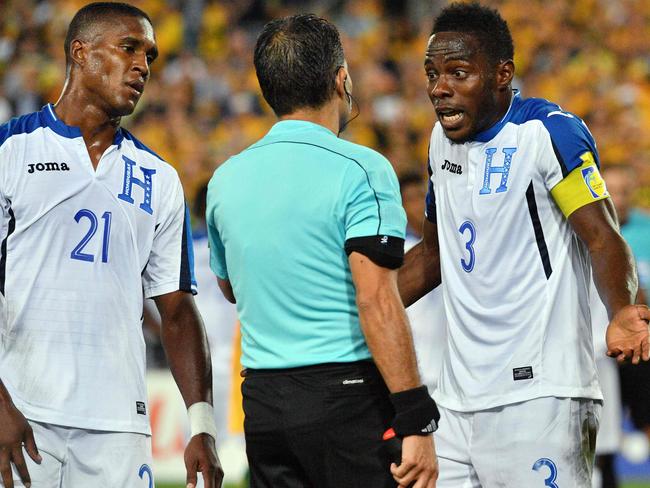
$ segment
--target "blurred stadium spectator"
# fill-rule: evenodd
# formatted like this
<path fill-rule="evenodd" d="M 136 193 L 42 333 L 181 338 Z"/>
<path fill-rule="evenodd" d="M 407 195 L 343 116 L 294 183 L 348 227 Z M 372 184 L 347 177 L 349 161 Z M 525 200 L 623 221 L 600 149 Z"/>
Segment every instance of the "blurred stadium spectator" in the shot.
<path fill-rule="evenodd" d="M 362 115 L 348 128 L 345 137 L 380 150 L 394 163 L 398 172 L 422 168 L 433 121 L 424 90 L 423 51 L 435 12 L 446 2 L 407 0 L 310 0 L 219 0 L 132 0 L 151 14 L 156 26 L 161 55 L 153 70 L 153 79 L 135 115 L 125 124 L 141 139 L 157 148 L 160 155 L 176 164 L 188 195 L 193 195 L 215 166 L 263 135 L 274 120 L 257 87 L 253 71 L 252 47 L 260 26 L 272 17 L 309 10 L 332 19 L 342 30 L 350 67 L 357 74 L 354 84 Z M 523 9 L 517 0 L 490 0 L 486 2 L 499 8 L 515 33 L 519 85 L 525 96 L 528 91 L 558 102 L 565 109 L 580 115 L 593 131 L 605 166 L 622 160 L 635 161 L 637 175 L 642 184 L 635 198 L 642 207 L 650 206 L 650 2 L 626 0 L 530 0 Z M 71 16 L 85 0 L 5 0 L 0 3 L 0 123 L 11 116 L 35 110 L 60 92 L 64 60 L 61 40 Z"/>

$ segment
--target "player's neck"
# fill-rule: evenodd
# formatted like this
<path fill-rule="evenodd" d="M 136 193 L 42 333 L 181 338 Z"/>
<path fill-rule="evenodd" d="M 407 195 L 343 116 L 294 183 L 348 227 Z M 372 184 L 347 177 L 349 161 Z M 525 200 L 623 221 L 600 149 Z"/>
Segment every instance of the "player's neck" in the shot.
<path fill-rule="evenodd" d="M 495 124 L 500 121 L 505 117 L 509 110 L 511 106 L 514 96 L 514 92 L 510 87 L 504 92 L 500 94 L 497 100 L 497 114 L 494 122 Z"/>
<path fill-rule="evenodd" d="M 339 130 L 340 118 L 337 103 L 330 102 L 318 109 L 302 108 L 284 116 L 279 117 L 279 120 L 298 120 L 311 122 L 322 126 L 337 134 Z"/>
<path fill-rule="evenodd" d="M 120 123 L 121 117 L 109 117 L 106 112 L 99 107 L 81 90 L 76 90 L 66 85 L 61 96 L 54 106 L 56 116 L 66 125 L 79 128 L 94 166 L 96 167 L 102 154 L 112 144 Z"/>

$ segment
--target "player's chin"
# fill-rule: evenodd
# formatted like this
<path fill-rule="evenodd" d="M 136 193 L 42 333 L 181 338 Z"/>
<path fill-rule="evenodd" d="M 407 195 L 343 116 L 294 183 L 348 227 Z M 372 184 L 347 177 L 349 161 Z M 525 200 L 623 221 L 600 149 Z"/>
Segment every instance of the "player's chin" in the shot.
<path fill-rule="evenodd" d="M 457 144 L 463 144 L 471 140 L 473 133 L 472 128 L 462 128 L 446 129 L 443 125 L 443 131 L 445 135 L 452 143 Z"/>
<path fill-rule="evenodd" d="M 131 115 L 134 111 L 136 107 L 139 100 L 139 96 L 138 98 L 130 98 L 123 100 L 121 100 L 113 106 L 113 111 L 115 116 L 121 117 Z"/>

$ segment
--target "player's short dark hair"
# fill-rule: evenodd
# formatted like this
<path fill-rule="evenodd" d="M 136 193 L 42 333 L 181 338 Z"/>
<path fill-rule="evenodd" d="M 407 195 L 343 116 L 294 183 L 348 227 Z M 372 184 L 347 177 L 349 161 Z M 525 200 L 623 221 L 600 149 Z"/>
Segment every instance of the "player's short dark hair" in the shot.
<path fill-rule="evenodd" d="M 473 2 L 471 3 L 453 3 L 443 9 L 434 22 L 432 34 L 443 32 L 457 32 L 471 34 L 477 38 L 490 63 L 495 65 L 503 61 L 514 59 L 514 46 L 511 34 L 507 23 L 501 16 L 497 10 Z"/>
<path fill-rule="evenodd" d="M 257 40 L 254 53 L 254 63 L 262 94 L 277 116 L 289 114 L 300 108 L 319 108 L 331 99 L 335 91 L 336 74 L 344 62 L 344 55 L 339 33 L 335 26 L 326 20 L 311 14 L 300 14 L 273 20 L 265 25 Z"/>
<path fill-rule="evenodd" d="M 117 18 L 125 16 L 143 18 L 153 25 L 149 16 L 142 10 L 130 4 L 115 2 L 95 2 L 82 7 L 74 16 L 70 23 L 64 43 L 64 47 L 67 67 L 71 64 L 70 51 L 70 45 L 76 39 L 83 38 L 87 31 L 100 22 L 113 21 Z"/>

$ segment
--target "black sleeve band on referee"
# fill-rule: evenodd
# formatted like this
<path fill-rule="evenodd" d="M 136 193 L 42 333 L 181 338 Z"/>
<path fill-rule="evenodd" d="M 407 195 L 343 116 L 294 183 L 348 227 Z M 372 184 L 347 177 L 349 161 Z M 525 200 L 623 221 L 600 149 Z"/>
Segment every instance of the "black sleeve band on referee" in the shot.
<path fill-rule="evenodd" d="M 440 416 L 436 403 L 429 394 L 426 386 L 419 387 L 396 393 L 390 395 L 390 399 L 395 409 L 396 413 L 392 424 L 392 428 L 398 436 L 403 437 L 413 435 L 427 435 L 437 430 Z"/>
<path fill-rule="evenodd" d="M 358 252 L 367 257 L 376 264 L 383 267 L 391 269 L 397 269 L 403 264 L 404 256 L 404 239 L 398 237 L 382 235 L 361 237 L 348 239 L 345 243 L 345 251 L 348 256 L 353 252 Z"/>

